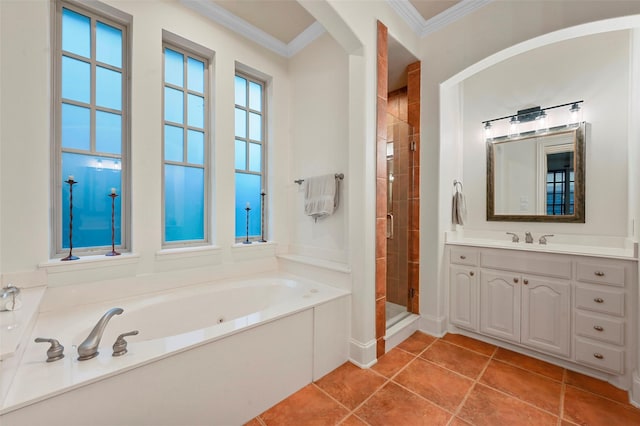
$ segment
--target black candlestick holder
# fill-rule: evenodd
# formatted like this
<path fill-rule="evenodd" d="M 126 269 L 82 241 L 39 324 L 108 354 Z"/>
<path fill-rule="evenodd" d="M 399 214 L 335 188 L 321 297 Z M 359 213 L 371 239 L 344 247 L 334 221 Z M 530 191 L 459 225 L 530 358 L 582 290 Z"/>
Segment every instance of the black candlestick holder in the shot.
<path fill-rule="evenodd" d="M 69 186 L 69 253 L 66 257 L 61 259 L 61 261 L 67 261 L 76 260 L 80 258 L 72 254 L 73 246 L 72 238 L 73 220 L 73 185 L 79 183 L 73 180 L 73 177 L 70 176 L 66 182 Z"/>
<path fill-rule="evenodd" d="M 115 250 L 115 199 L 119 195 L 114 192 L 107 195 L 112 198 L 111 219 L 111 234 L 112 250 L 104 255 L 108 256 L 117 256 L 121 254 Z"/>
<path fill-rule="evenodd" d="M 245 208 L 246 214 L 246 240 L 242 243 L 245 244 L 250 244 L 253 242 L 249 241 L 249 213 L 251 209 L 250 206 L 247 205 Z"/>
<path fill-rule="evenodd" d="M 264 237 L 265 232 L 264 221 L 264 210 L 265 206 L 264 201 L 266 193 L 263 189 L 260 194 L 261 196 L 261 240 L 258 242 L 267 242 L 265 238 Z"/>

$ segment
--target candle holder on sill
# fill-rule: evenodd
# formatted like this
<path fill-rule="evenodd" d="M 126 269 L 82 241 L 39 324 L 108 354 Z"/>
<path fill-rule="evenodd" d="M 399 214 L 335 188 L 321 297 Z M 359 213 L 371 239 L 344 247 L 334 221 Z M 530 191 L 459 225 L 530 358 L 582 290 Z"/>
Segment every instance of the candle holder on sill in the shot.
<path fill-rule="evenodd" d="M 61 259 L 61 261 L 70 261 L 79 259 L 79 257 L 72 255 L 73 245 L 72 239 L 73 221 L 73 185 L 78 183 L 77 180 L 76 182 L 71 174 L 65 182 L 69 185 L 69 253 L 66 257 Z"/>
<path fill-rule="evenodd" d="M 249 240 L 249 213 L 251 209 L 248 203 L 247 204 L 246 208 L 245 206 L 246 216 L 246 240 L 242 242 L 244 243 L 242 244 L 249 244 L 253 243 Z"/>
<path fill-rule="evenodd" d="M 115 189 L 112 189 L 111 193 L 107 195 L 112 199 L 111 214 L 111 234 L 112 250 L 104 255 L 107 256 L 117 256 L 121 254 L 115 250 L 115 199 L 119 195 L 115 193 Z"/>
<path fill-rule="evenodd" d="M 264 200 L 266 193 L 263 189 L 260 194 L 261 196 L 261 240 L 258 241 L 261 242 L 267 242 L 264 237 L 265 230 L 264 225 Z"/>

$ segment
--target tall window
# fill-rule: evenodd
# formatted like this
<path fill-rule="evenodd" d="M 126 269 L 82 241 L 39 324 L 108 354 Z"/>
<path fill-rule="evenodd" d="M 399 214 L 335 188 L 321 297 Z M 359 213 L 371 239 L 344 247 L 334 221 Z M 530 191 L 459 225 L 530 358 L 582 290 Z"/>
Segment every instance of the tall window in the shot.
<path fill-rule="evenodd" d="M 54 182 L 56 190 L 54 215 L 56 227 L 55 238 L 55 252 L 62 253 L 69 248 L 71 232 L 73 247 L 85 251 L 112 246 L 112 192 L 116 193 L 113 216 L 115 245 L 123 249 L 126 223 L 124 212 L 128 197 L 123 178 L 126 174 L 128 138 L 127 71 L 127 29 L 124 25 L 94 13 L 59 2 L 57 3 L 58 31 L 56 61 L 58 78 L 55 84 L 55 137 L 56 157 Z M 73 185 L 72 233 L 70 227 L 70 185 L 66 182 L 72 177 L 77 184 Z"/>
<path fill-rule="evenodd" d="M 203 242 L 207 237 L 207 183 L 208 167 L 207 154 L 208 114 L 207 77 L 208 61 L 176 46 L 164 44 L 164 124 L 163 129 L 164 153 L 164 244 L 183 244 Z"/>
<path fill-rule="evenodd" d="M 235 77 L 235 186 L 236 190 L 235 199 L 235 233 L 236 239 L 245 239 L 247 235 L 247 214 L 248 212 L 248 232 L 249 238 L 256 238 L 261 236 L 261 203 L 262 199 L 261 194 L 265 185 L 265 116 L 264 83 L 243 74 L 237 73 Z"/>

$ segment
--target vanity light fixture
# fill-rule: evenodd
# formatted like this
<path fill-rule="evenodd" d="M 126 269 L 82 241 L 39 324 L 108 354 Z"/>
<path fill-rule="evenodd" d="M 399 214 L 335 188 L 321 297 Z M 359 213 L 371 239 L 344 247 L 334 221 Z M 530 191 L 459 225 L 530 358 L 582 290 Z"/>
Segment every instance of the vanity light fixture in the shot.
<path fill-rule="evenodd" d="M 514 136 L 518 134 L 518 126 L 520 122 L 517 117 L 518 116 L 512 116 L 509 122 L 509 136 Z"/>
<path fill-rule="evenodd" d="M 486 122 L 484 126 L 484 129 L 485 139 L 491 139 L 492 137 L 492 126 L 490 122 Z"/>
<path fill-rule="evenodd" d="M 540 114 L 536 117 L 537 126 L 537 130 L 540 131 L 544 131 L 547 127 L 547 115 L 545 111 L 541 110 Z"/>
<path fill-rule="evenodd" d="M 581 121 L 581 114 L 582 110 L 581 105 L 584 101 L 580 100 L 572 102 L 544 108 L 539 106 L 518 110 L 516 114 L 484 121 L 482 121 L 486 140 L 497 141 L 507 137 L 521 136 L 539 132 L 545 132 L 559 129 L 565 127 L 574 126 Z M 566 112 L 562 112 L 558 109 L 569 106 L 570 117 L 565 116 Z"/>
<path fill-rule="evenodd" d="M 571 115 L 570 120 L 571 118 L 571 123 L 577 123 L 578 121 L 580 109 L 581 109 L 578 102 L 572 104 L 571 108 L 569 110 Z"/>

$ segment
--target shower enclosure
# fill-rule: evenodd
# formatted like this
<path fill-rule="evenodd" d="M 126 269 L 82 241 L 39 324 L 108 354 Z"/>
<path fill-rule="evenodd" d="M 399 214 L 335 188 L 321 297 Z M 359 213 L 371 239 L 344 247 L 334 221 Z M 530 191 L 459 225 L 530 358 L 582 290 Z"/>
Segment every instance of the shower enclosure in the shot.
<path fill-rule="evenodd" d="M 414 166 L 415 145 L 413 139 L 413 128 L 406 122 L 391 114 L 387 114 L 387 266 L 386 289 L 386 328 L 389 328 L 410 314 L 410 300 L 412 296 L 410 290 L 409 279 L 410 221 L 418 219 L 412 217 L 410 198 L 413 193 L 412 186 L 416 180 L 412 174 L 415 170 Z"/>

